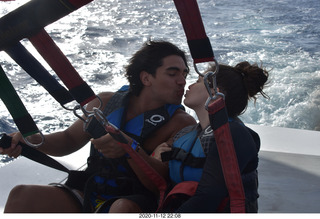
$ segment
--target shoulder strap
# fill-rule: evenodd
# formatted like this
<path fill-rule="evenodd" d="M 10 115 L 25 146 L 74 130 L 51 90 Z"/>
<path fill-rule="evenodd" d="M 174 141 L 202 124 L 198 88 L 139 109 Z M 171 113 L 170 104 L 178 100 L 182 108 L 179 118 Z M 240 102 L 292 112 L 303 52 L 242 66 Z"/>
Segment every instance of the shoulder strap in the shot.
<path fill-rule="evenodd" d="M 196 0 L 174 0 L 175 5 L 180 17 L 186 36 L 191 55 L 193 59 L 195 64 L 198 63 L 213 61 L 214 55 L 211 45 L 210 41 L 205 32 L 205 29 L 202 20 L 199 8 Z"/>
<path fill-rule="evenodd" d="M 245 199 L 242 182 L 236 155 L 235 153 L 228 122 L 228 118 L 223 99 L 213 102 L 210 106 L 209 111 L 210 122 L 214 132 L 225 179 L 230 197 L 230 204 L 231 212 L 236 212 L 245 213 Z M 186 34 L 190 51 L 195 64 L 204 62 L 215 61 L 211 45 L 209 40 L 205 32 L 198 5 L 196 0 L 174 0 L 178 12 Z M 221 117 L 215 116 L 221 109 L 223 113 Z M 223 107 L 216 107 L 221 105 Z"/>
<path fill-rule="evenodd" d="M 39 30 L 54 22 L 76 10 L 85 5 L 91 2 L 92 0 L 34 0 L 28 2 L 11 12 L 0 18 L 0 51 L 7 47 L 35 33 Z"/>

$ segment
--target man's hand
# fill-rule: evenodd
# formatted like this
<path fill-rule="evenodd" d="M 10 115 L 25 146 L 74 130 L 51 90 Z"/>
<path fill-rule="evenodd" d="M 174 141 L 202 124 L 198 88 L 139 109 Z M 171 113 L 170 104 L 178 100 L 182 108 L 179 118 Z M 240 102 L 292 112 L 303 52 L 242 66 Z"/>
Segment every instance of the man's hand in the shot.
<path fill-rule="evenodd" d="M 119 144 L 120 143 L 124 143 L 118 141 L 113 137 L 109 134 L 110 132 L 111 133 L 116 136 L 120 139 L 123 137 L 125 142 L 126 141 L 130 144 L 132 143 L 132 139 L 119 130 L 117 130 L 113 127 L 108 125 L 107 128 L 108 134 L 105 135 L 97 139 L 91 139 L 91 142 L 98 151 L 108 158 L 118 158 L 123 156 L 127 153 L 126 152 Z"/>
<path fill-rule="evenodd" d="M 20 132 L 16 132 L 18 133 L 12 133 L 8 136 L 11 136 L 12 138 L 11 146 L 10 147 L 5 149 L 1 147 L 0 148 L 0 153 L 2 154 L 6 154 L 10 157 L 16 158 L 20 155 L 22 151 L 22 147 L 19 145 L 19 141 L 22 141 L 23 143 L 23 139 L 22 136 Z"/>

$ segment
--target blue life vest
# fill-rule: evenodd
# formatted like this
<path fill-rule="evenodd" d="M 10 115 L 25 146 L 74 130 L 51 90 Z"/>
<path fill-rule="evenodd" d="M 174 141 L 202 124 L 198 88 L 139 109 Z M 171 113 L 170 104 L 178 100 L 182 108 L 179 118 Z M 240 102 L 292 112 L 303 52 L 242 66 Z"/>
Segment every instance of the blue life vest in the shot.
<path fill-rule="evenodd" d="M 91 146 L 91 155 L 88 161 L 88 168 L 87 172 L 89 173 L 91 182 L 87 184 L 85 189 L 87 192 L 85 195 L 85 211 L 91 211 L 88 209 L 89 203 L 96 209 L 103 205 L 110 205 L 109 201 L 105 202 L 107 200 L 115 200 L 115 197 L 130 195 L 133 193 L 132 188 L 136 187 L 142 194 L 151 193 L 148 191 L 141 191 L 146 190 L 142 185 L 133 172 L 127 162 L 126 157 L 114 159 L 106 158 Z M 110 122 L 142 145 L 142 149 L 144 140 L 169 120 L 178 109 L 184 109 L 182 105 L 178 105 L 168 104 L 159 108 L 145 112 L 128 121 L 125 121 L 126 110 L 129 102 L 129 86 L 124 86 L 114 94 L 107 104 L 103 113 Z M 96 120 L 92 120 L 88 127 L 89 133 L 98 137 L 105 134 L 105 130 Z M 103 207 L 103 212 L 108 212 L 108 208 Z"/>
<path fill-rule="evenodd" d="M 208 152 L 210 147 L 214 144 L 214 134 L 212 129 L 210 125 L 206 128 L 202 130 L 199 124 L 195 126 L 190 126 L 183 129 L 175 136 L 174 141 L 172 147 L 172 151 L 166 152 L 163 156 L 164 160 L 169 160 L 170 177 L 174 183 L 179 183 L 185 181 L 195 181 L 199 182 L 202 175 L 204 163 Z M 234 122 L 235 119 L 229 118 L 229 122 Z"/>
<path fill-rule="evenodd" d="M 204 130 L 200 132 L 200 128 L 197 124 L 197 126 L 190 126 L 182 130 L 178 135 L 174 141 L 172 148 L 171 154 L 169 160 L 170 177 L 174 183 L 179 183 L 185 181 L 195 181 L 199 182 L 202 174 L 204 162 L 205 162 L 207 150 L 211 141 L 213 133 L 210 126 Z"/>
<path fill-rule="evenodd" d="M 166 210 L 170 210 L 178 208 L 179 206 L 195 193 L 198 185 L 196 182 L 200 182 L 203 178 L 203 170 L 209 150 L 211 151 L 215 141 L 214 134 L 210 126 L 203 130 L 201 130 L 200 124 L 195 126 L 190 126 L 183 129 L 175 136 L 171 151 L 161 153 L 162 161 L 169 161 L 169 165 L 170 177 L 173 183 L 172 187 L 173 187 L 168 196 Z M 246 202 L 246 212 L 257 212 L 258 184 L 258 177 L 257 173 L 258 157 L 252 157 L 252 159 L 246 166 L 241 173 L 242 181 L 245 190 Z M 240 120 L 229 118 L 230 125 L 234 131 L 238 130 L 243 130 L 235 135 L 239 138 L 243 138 L 241 134 L 245 133 L 246 138 L 252 138 L 252 143 L 254 143 L 258 153 L 260 146 L 260 139 L 257 133 L 246 127 L 244 125 Z M 229 205 L 227 197 L 220 205 L 219 211 L 230 212 Z M 181 204 L 176 206 L 175 202 Z M 180 196 L 176 196 L 176 194 L 180 194 Z M 181 196 L 182 193 L 186 196 Z"/>
<path fill-rule="evenodd" d="M 129 98 L 128 97 L 129 92 L 128 90 L 129 86 L 125 85 L 114 95 L 108 103 L 106 107 L 104 112 L 109 122 L 110 122 L 119 128 L 124 132 L 141 144 L 143 144 L 143 141 L 152 133 L 153 133 L 170 119 L 177 109 L 183 109 L 185 108 L 181 105 L 167 104 L 159 108 L 145 112 L 130 120 L 126 122 L 125 119 L 125 114 L 128 103 Z"/>

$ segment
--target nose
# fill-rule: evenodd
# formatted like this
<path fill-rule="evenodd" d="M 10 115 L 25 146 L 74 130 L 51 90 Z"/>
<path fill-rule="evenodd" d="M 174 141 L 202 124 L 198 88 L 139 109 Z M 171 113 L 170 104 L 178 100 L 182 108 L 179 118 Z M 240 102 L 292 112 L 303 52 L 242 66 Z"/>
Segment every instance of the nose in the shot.
<path fill-rule="evenodd" d="M 181 74 L 177 80 L 177 84 L 185 86 L 184 85 L 186 84 L 186 80 L 185 76 Z"/>
<path fill-rule="evenodd" d="M 189 91 L 193 86 L 195 83 L 193 83 L 189 85 L 188 87 Z"/>

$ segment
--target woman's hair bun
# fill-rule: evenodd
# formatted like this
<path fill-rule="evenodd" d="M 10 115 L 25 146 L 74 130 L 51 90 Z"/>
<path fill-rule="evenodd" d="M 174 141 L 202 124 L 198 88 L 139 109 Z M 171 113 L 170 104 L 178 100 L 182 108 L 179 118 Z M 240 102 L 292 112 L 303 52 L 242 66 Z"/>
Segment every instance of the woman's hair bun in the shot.
<path fill-rule="evenodd" d="M 244 62 L 238 63 L 235 67 L 236 70 L 241 74 L 243 78 L 244 84 L 247 90 L 249 98 L 257 99 L 256 98 L 256 94 L 259 93 L 265 98 L 269 98 L 268 95 L 263 92 L 263 87 L 267 84 L 269 73 L 264 69 L 256 64 L 252 64 L 252 65 L 248 62 Z"/>

